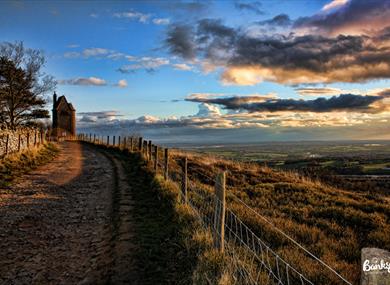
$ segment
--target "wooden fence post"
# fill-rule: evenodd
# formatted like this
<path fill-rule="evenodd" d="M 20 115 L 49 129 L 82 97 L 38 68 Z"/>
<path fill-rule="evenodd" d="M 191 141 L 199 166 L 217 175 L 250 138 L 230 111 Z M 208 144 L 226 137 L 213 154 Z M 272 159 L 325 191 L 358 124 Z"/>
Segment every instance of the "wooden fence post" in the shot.
<path fill-rule="evenodd" d="M 114 135 L 113 138 L 113 145 L 114 147 L 116 142 L 114 141 L 116 140 Z"/>
<path fill-rule="evenodd" d="M 107 142 L 106 144 L 108 147 L 109 143 L 109 136 L 107 136 Z"/>
<path fill-rule="evenodd" d="M 168 148 L 165 148 L 164 155 L 164 180 L 168 180 L 168 165 L 169 167 L 168 163 L 169 157 Z"/>
<path fill-rule="evenodd" d="M 96 134 L 94 134 L 94 137 L 93 142 L 96 143 Z"/>
<path fill-rule="evenodd" d="M 139 138 L 138 151 L 142 154 L 143 140 L 143 138 L 141 137 Z"/>
<path fill-rule="evenodd" d="M 156 175 L 158 171 L 158 146 L 154 146 L 154 151 L 155 155 L 154 162 L 154 168 Z"/>
<path fill-rule="evenodd" d="M 118 139 L 118 146 L 120 149 L 121 145 L 121 136 L 119 136 Z"/>
<path fill-rule="evenodd" d="M 30 134 L 28 131 L 27 136 L 27 147 L 29 150 L 30 142 Z"/>
<path fill-rule="evenodd" d="M 6 139 L 6 144 L 5 153 L 7 156 L 9 149 L 8 151 L 9 145 L 8 147 L 9 143 L 9 134 L 7 134 Z"/>
<path fill-rule="evenodd" d="M 37 133 L 35 129 L 34 134 L 34 146 L 36 146 L 37 142 Z"/>
<path fill-rule="evenodd" d="M 187 171 L 187 157 L 185 157 L 183 158 L 182 173 L 182 190 L 181 188 L 182 194 L 182 200 L 186 205 L 188 200 L 187 195 L 188 180 Z"/>
<path fill-rule="evenodd" d="M 127 147 L 127 139 L 126 135 L 123 139 L 123 148 L 126 149 Z"/>
<path fill-rule="evenodd" d="M 130 152 L 133 152 L 133 137 L 131 137 L 130 140 L 130 144 L 129 149 L 130 147 Z"/>
<path fill-rule="evenodd" d="M 148 153 L 147 157 L 148 155 L 148 160 L 151 161 L 152 159 L 152 142 L 153 141 L 149 140 L 148 147 Z"/>
<path fill-rule="evenodd" d="M 21 147 L 21 136 L 22 135 L 18 134 L 18 153 L 20 151 Z"/>
<path fill-rule="evenodd" d="M 226 181 L 225 172 L 221 172 L 216 176 L 215 187 L 215 194 L 214 217 L 214 236 L 215 246 L 220 252 L 224 252 L 224 246 L 225 224 L 225 206 L 226 208 L 225 199 L 225 195 Z"/>

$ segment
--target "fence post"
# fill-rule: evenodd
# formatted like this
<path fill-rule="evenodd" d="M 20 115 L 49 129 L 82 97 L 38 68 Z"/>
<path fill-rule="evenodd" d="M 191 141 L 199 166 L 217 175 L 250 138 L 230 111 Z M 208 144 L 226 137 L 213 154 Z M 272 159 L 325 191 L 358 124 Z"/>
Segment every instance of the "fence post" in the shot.
<path fill-rule="evenodd" d="M 8 152 L 9 138 L 9 134 L 7 134 L 6 139 L 6 144 L 5 153 L 7 156 Z"/>
<path fill-rule="evenodd" d="M 37 142 L 37 133 L 35 129 L 34 134 L 34 146 L 36 146 Z"/>
<path fill-rule="evenodd" d="M 142 154 L 143 140 L 143 139 L 141 136 L 139 139 L 138 149 L 141 154 Z"/>
<path fill-rule="evenodd" d="M 154 151 L 155 155 L 154 162 L 154 168 L 156 175 L 158 171 L 158 146 L 154 146 Z"/>
<path fill-rule="evenodd" d="M 152 159 L 152 142 L 153 141 L 149 140 L 148 147 L 148 153 L 147 157 L 148 155 L 148 160 L 151 161 Z"/>
<path fill-rule="evenodd" d="M 216 176 L 215 187 L 215 194 L 214 217 L 214 234 L 215 246 L 220 252 L 224 252 L 224 245 L 225 223 L 225 193 L 226 181 L 225 172 L 221 172 Z"/>
<path fill-rule="evenodd" d="M 123 148 L 126 149 L 127 147 L 127 139 L 126 135 L 123 139 Z"/>
<path fill-rule="evenodd" d="M 114 147 L 116 142 L 115 141 L 116 139 L 115 138 L 117 137 L 113 136 L 113 145 Z"/>
<path fill-rule="evenodd" d="M 188 181 L 187 170 L 187 157 L 185 157 L 183 158 L 182 173 L 182 190 L 181 188 L 182 194 L 182 200 L 186 205 L 188 200 L 187 197 L 187 186 Z"/>
<path fill-rule="evenodd" d="M 121 145 L 121 136 L 118 136 L 118 146 L 120 149 Z"/>
<path fill-rule="evenodd" d="M 96 134 L 94 134 L 94 137 L 93 142 L 96 143 Z"/>
<path fill-rule="evenodd" d="M 133 137 L 131 137 L 130 140 L 130 144 L 129 149 L 130 147 L 130 152 L 133 152 Z"/>
<path fill-rule="evenodd" d="M 164 180 L 168 180 L 168 165 L 169 167 L 168 163 L 169 157 L 168 148 L 165 148 L 164 155 Z"/>
<path fill-rule="evenodd" d="M 108 147 L 109 143 L 109 136 L 107 136 L 107 142 L 106 144 Z"/>
<path fill-rule="evenodd" d="M 18 153 L 20 151 L 21 147 L 21 136 L 22 135 L 18 134 Z"/>
<path fill-rule="evenodd" d="M 147 147 L 148 149 L 148 142 L 145 140 L 143 143 L 143 155 L 146 156 L 147 156 L 148 152 Z"/>
<path fill-rule="evenodd" d="M 30 134 L 28 131 L 27 136 L 27 149 L 29 149 L 30 143 Z"/>

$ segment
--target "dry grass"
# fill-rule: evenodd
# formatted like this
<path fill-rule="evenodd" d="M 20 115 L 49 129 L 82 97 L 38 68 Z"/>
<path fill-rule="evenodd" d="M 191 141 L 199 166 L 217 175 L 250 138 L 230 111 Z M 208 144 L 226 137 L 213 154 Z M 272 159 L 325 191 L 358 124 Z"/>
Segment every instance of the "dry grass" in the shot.
<path fill-rule="evenodd" d="M 179 161 L 185 154 L 188 158 L 188 170 L 190 179 L 203 186 L 211 191 L 215 175 L 220 171 L 227 171 L 228 206 L 261 238 L 283 257 L 316 284 L 336 284 L 337 278 L 315 262 L 263 220 L 251 212 L 236 200 L 231 197 L 235 195 L 282 230 L 323 260 L 354 284 L 359 283 L 360 275 L 360 255 L 362 247 L 377 247 L 390 250 L 390 208 L 389 197 L 367 193 L 356 193 L 342 189 L 327 186 L 319 182 L 292 172 L 280 172 L 252 163 L 235 162 L 214 157 L 176 151 L 173 156 L 171 167 L 180 173 Z"/>
<path fill-rule="evenodd" d="M 34 169 L 40 165 L 44 164 L 50 161 L 57 155 L 59 151 L 57 147 L 51 143 L 47 143 L 49 144 L 42 145 L 38 147 L 29 149 L 19 153 L 15 153 L 8 156 L 0 160 L 0 187 L 5 187 L 9 185 L 13 180 L 21 175 Z"/>

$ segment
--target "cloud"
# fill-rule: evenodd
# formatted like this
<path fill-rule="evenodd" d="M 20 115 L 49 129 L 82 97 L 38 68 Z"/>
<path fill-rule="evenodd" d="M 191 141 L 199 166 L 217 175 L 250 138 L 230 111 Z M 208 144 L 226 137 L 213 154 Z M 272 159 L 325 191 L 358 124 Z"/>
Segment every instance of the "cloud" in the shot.
<path fill-rule="evenodd" d="M 93 18 L 97 18 L 100 16 L 96 13 L 91 13 L 89 16 Z"/>
<path fill-rule="evenodd" d="M 323 6 L 322 11 L 328 11 L 336 8 L 340 8 L 340 7 L 345 5 L 349 0 L 332 0 L 331 2 Z"/>
<path fill-rule="evenodd" d="M 158 25 L 168 25 L 170 23 L 170 19 L 166 18 L 155 18 L 151 21 L 155 24 Z"/>
<path fill-rule="evenodd" d="M 226 97 L 226 95 L 216 94 L 218 95 L 212 94 L 204 93 L 195 93 L 190 95 L 185 98 L 186 101 L 195 102 L 206 104 L 213 104 L 220 105 L 224 106 L 224 108 L 232 110 L 240 109 L 244 106 L 248 104 L 266 102 L 269 100 L 274 100 L 276 95 L 272 94 L 268 94 L 264 95 L 257 94 L 242 96 L 230 96 Z"/>
<path fill-rule="evenodd" d="M 121 87 L 119 88 L 124 88 L 128 86 L 127 81 L 124 79 L 122 79 L 118 81 L 119 82 L 114 85 L 114 86 Z"/>
<path fill-rule="evenodd" d="M 174 69 L 178 70 L 189 71 L 193 69 L 193 67 L 184 63 L 179 63 L 181 64 L 173 64 L 171 65 L 175 68 Z"/>
<path fill-rule="evenodd" d="M 91 86 L 105 86 L 107 85 L 105 80 L 100 78 L 95 77 L 83 78 L 79 77 L 79 78 L 68 79 L 62 80 L 58 80 L 58 83 L 62 85 L 72 85 Z"/>
<path fill-rule="evenodd" d="M 77 113 L 78 118 L 79 117 L 81 116 L 82 117 L 78 119 L 79 122 L 84 123 L 102 123 L 111 122 L 122 116 L 118 111 L 113 110 L 111 111 L 107 111 L 87 112 L 81 112 Z"/>
<path fill-rule="evenodd" d="M 78 52 L 65 52 L 64 55 L 65 58 L 76 58 L 80 57 L 81 54 Z"/>
<path fill-rule="evenodd" d="M 263 25 L 276 26 L 285 27 L 291 25 L 293 22 L 289 17 L 287 14 L 279 14 L 271 19 L 257 22 L 258 25 Z"/>
<path fill-rule="evenodd" d="M 195 117 L 217 117 L 221 115 L 221 113 L 218 107 L 210 104 L 204 103 L 200 104 L 199 105 L 199 110 Z"/>
<path fill-rule="evenodd" d="M 88 58 L 105 58 L 113 60 L 118 60 L 122 59 L 125 60 L 132 61 L 136 59 L 136 57 L 120 52 L 117 51 L 99 47 L 94 47 L 92 48 L 87 48 L 81 51 L 77 51 L 65 52 L 64 55 L 65 58 L 77 58 L 81 57 Z M 75 48 L 79 46 L 77 45 L 73 45 L 67 47 L 71 48 Z"/>
<path fill-rule="evenodd" d="M 112 51 L 109 50 L 104 48 L 98 48 L 94 47 L 96 48 L 88 48 L 83 50 L 82 55 L 86 57 L 104 56 L 110 54 Z"/>
<path fill-rule="evenodd" d="M 130 11 L 126 12 L 122 12 L 114 13 L 113 16 L 117 18 L 124 18 L 132 20 L 135 20 L 142 23 L 147 23 L 149 20 L 151 16 L 150 14 L 146 14 L 139 12 L 133 11 Z"/>
<path fill-rule="evenodd" d="M 307 87 L 309 88 L 296 88 L 295 90 L 297 91 L 299 95 L 304 96 L 324 96 L 337 95 L 343 93 L 343 90 L 342 90 L 338 88 L 322 87 L 324 88 L 311 87 Z"/>
<path fill-rule="evenodd" d="M 235 2 L 234 7 L 235 5 L 235 8 L 242 11 L 243 10 L 245 10 L 253 12 L 257 14 L 258 15 L 263 15 L 264 13 L 265 12 L 261 9 L 262 7 L 262 6 L 261 2 L 257 1 L 253 2 L 248 2 L 250 3 L 242 2 Z"/>
<path fill-rule="evenodd" d="M 294 25 L 296 29 L 300 29 L 304 32 L 308 31 L 314 33 L 334 36 L 339 34 L 360 35 L 364 34 L 370 36 L 375 31 L 382 29 L 383 27 L 390 26 L 390 19 L 389 15 L 390 11 L 390 2 L 386 0 L 377 0 L 373 1 L 359 0 L 353 0 L 347 1 L 337 0 L 331 2 L 323 7 L 322 11 L 312 16 L 299 18 Z"/>
<path fill-rule="evenodd" d="M 194 26 L 178 24 L 174 24 L 169 27 L 165 43 L 171 53 L 184 59 L 198 62 L 202 65 L 207 66 L 207 70 L 213 70 L 222 69 L 221 80 L 223 84 L 248 85 L 254 85 L 264 81 L 270 81 L 291 85 L 313 83 L 353 82 L 364 82 L 369 80 L 390 78 L 390 28 L 381 30 L 369 36 L 357 36 L 349 35 L 327 36 L 315 34 L 298 35 L 293 33 L 286 35 L 275 34 L 270 36 L 266 35 L 248 35 L 243 28 L 235 29 L 224 25 L 221 20 L 211 19 L 202 19 Z"/>
<path fill-rule="evenodd" d="M 328 128 L 336 128 L 338 134 L 345 134 L 349 132 L 350 128 L 355 128 L 359 126 L 366 129 L 380 129 L 387 125 L 387 129 L 389 129 L 390 113 L 373 114 L 341 110 L 329 112 L 298 112 L 294 110 L 286 111 L 243 112 L 222 114 L 217 107 L 207 103 L 200 103 L 198 113 L 190 116 L 161 118 L 149 115 L 142 116 L 136 119 L 128 119 L 118 120 L 115 118 L 100 121 L 96 118 L 87 118 L 90 122 L 84 119 L 83 126 L 96 126 L 105 128 L 108 133 L 115 132 L 115 129 L 119 128 L 126 132 L 154 132 L 154 130 L 168 134 L 183 134 L 183 132 L 195 135 L 206 130 L 210 130 L 209 134 L 215 138 L 216 133 L 223 130 L 235 130 L 235 138 L 242 129 L 255 129 L 257 133 L 268 130 L 277 137 L 282 132 L 296 132 L 301 134 L 300 139 L 304 138 L 308 134 L 312 134 L 313 128 L 322 133 L 327 132 Z M 94 113 L 88 115 L 94 117 Z M 202 136 L 202 140 L 207 138 Z"/>
<path fill-rule="evenodd" d="M 138 70 L 143 69 L 147 71 L 148 72 L 154 72 L 156 69 L 161 67 L 170 63 L 168 59 L 157 57 L 158 58 L 148 57 L 141 57 L 143 58 L 134 59 L 135 63 L 129 65 L 125 65 L 119 68 L 118 71 L 122 73 L 132 73 Z"/>
<path fill-rule="evenodd" d="M 312 100 L 280 99 L 261 96 L 234 96 L 222 98 L 207 98 L 195 96 L 191 96 L 186 98 L 187 101 L 212 104 L 220 105 L 229 110 L 244 110 L 250 112 L 282 112 L 286 111 L 291 112 L 312 112 L 317 113 L 339 111 L 349 112 L 376 113 L 381 112 L 388 109 L 389 106 L 382 104 L 375 104 L 389 97 L 389 96 L 385 94 L 373 96 L 369 95 L 365 96 L 349 94 L 341 94 L 341 95 L 328 98 L 319 98 Z"/>
<path fill-rule="evenodd" d="M 165 41 L 167 46 L 171 53 L 176 54 L 174 55 L 179 55 L 186 59 L 193 59 L 196 55 L 196 43 L 194 42 L 193 33 L 194 33 L 193 28 L 189 25 L 178 24 L 170 25 L 168 32 L 167 37 Z"/>

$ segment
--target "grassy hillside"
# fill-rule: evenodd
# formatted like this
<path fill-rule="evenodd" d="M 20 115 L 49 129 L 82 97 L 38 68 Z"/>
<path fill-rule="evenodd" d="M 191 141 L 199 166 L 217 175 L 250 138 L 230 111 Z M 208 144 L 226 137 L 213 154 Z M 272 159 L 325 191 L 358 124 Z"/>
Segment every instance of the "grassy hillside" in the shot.
<path fill-rule="evenodd" d="M 291 172 L 279 172 L 250 163 L 242 163 L 219 159 L 211 156 L 192 154 L 187 153 L 189 178 L 207 191 L 212 191 L 213 179 L 218 171 L 227 171 L 227 192 L 228 206 L 261 238 L 284 258 L 307 276 L 312 281 L 316 284 L 329 284 L 335 282 L 332 274 L 327 274 L 323 267 L 314 262 L 298 248 L 275 230 L 261 218 L 249 210 L 234 198 L 233 194 L 238 197 L 251 207 L 331 266 L 354 284 L 358 284 L 360 276 L 360 255 L 362 247 L 377 247 L 390 250 L 390 197 L 365 193 L 356 193 L 330 187 Z M 171 167 L 180 173 L 179 162 L 184 153 L 176 152 L 173 157 Z"/>

